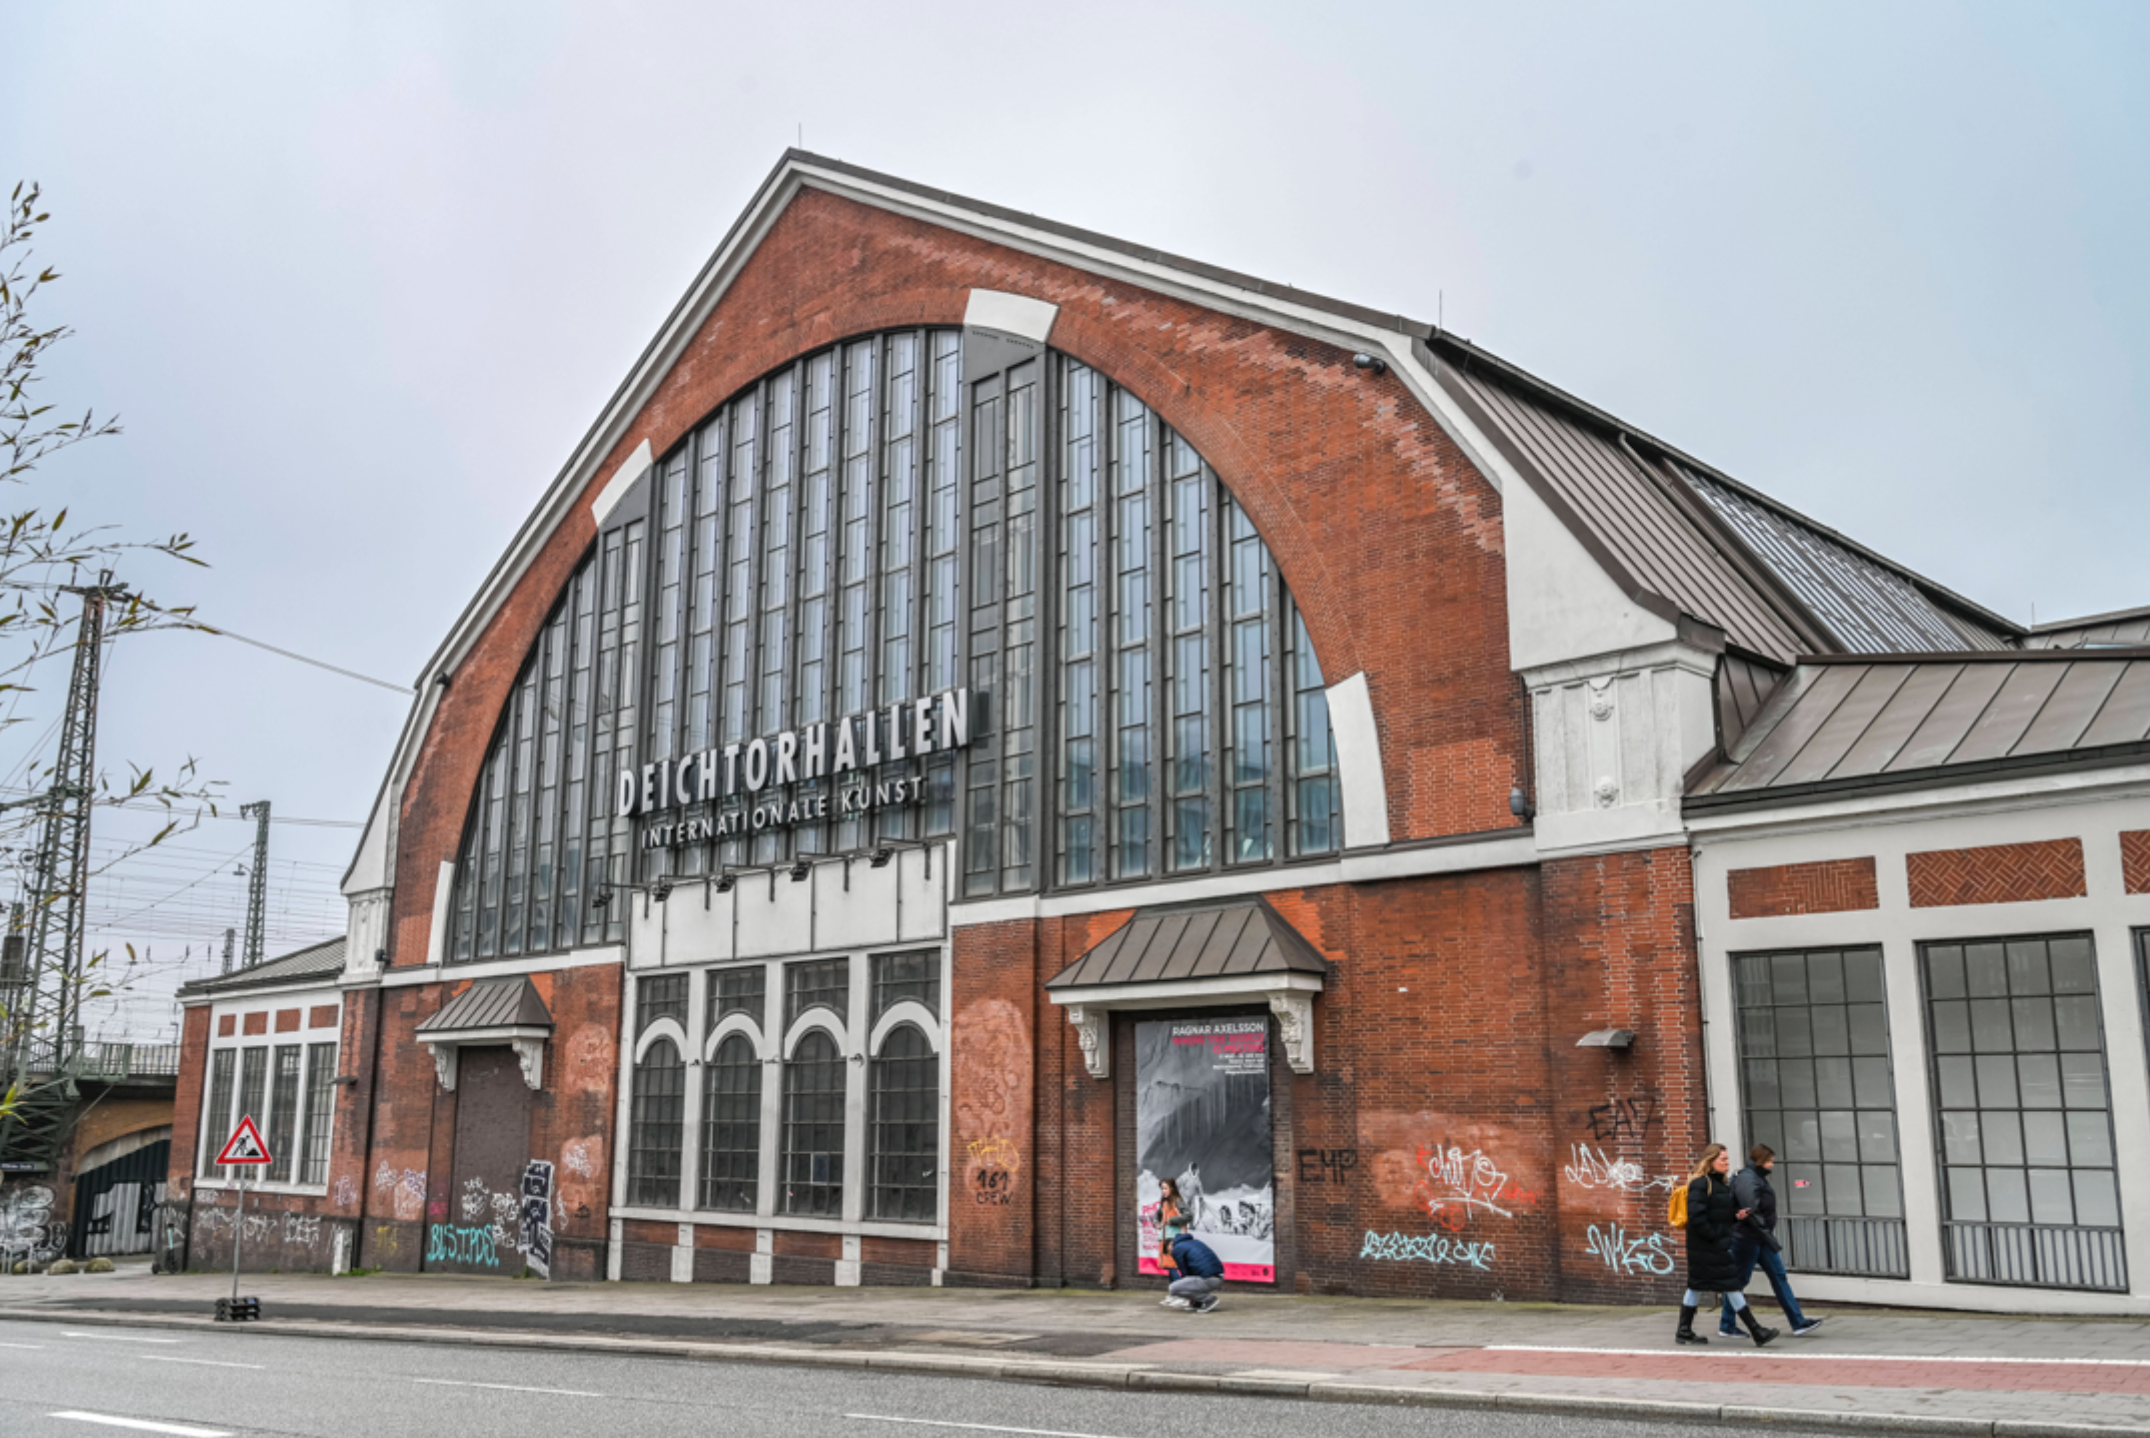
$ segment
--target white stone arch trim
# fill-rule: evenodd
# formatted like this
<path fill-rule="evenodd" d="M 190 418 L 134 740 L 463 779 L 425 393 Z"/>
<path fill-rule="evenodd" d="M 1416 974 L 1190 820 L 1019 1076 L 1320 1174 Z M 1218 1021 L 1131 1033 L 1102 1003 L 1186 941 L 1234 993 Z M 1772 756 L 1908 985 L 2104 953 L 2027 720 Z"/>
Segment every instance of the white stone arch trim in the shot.
<path fill-rule="evenodd" d="M 735 1033 L 744 1034 L 757 1058 L 766 1057 L 765 1045 L 760 1028 L 749 1014 L 736 1011 L 725 1016 L 711 1031 L 704 1042 L 701 1057 L 704 1062 L 713 1061 L 714 1054 L 723 1041 Z"/>
<path fill-rule="evenodd" d="M 652 1021 L 635 1042 L 633 1050 L 633 1062 L 637 1067 L 641 1064 L 651 1046 L 660 1038 L 670 1038 L 683 1061 L 693 1052 L 683 1026 L 676 1020 L 669 1017 L 664 1017 Z"/>
<path fill-rule="evenodd" d="M 809 1031 L 817 1029 L 827 1033 L 834 1041 L 840 1055 L 850 1057 L 845 1031 L 832 1012 L 824 1007 L 818 1006 L 800 1015 L 786 1032 L 782 1046 L 782 1057 L 788 1062 L 795 1053 L 800 1043 Z"/>
<path fill-rule="evenodd" d="M 942 1037 L 939 1024 L 930 1010 L 915 1000 L 902 1000 L 891 1006 L 873 1026 L 867 1047 L 868 1057 L 878 1057 L 886 1037 L 898 1027 L 908 1024 L 921 1030 L 934 1054 L 942 1053 Z"/>

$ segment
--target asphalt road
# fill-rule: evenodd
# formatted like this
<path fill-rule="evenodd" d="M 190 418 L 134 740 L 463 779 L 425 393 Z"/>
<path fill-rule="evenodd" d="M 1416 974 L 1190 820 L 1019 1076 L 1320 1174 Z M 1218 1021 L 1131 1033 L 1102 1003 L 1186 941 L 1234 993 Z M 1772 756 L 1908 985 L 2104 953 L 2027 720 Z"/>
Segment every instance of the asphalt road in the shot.
<path fill-rule="evenodd" d="M 1327 1438 L 1556 1438 L 1663 1434 L 1666 1424 L 1478 1411 L 1379 1407 L 1254 1397 L 1154 1394 L 749 1363 L 693 1362 L 606 1354 L 530 1353 L 457 1345 L 277 1337 L 254 1334 L 0 1322 L 0 1432 L 15 1438 L 121 1438 L 128 1433 L 193 1438 L 270 1434 L 330 1438 L 524 1438 L 629 1433 L 643 1438 L 993 1438 L 1268 1438 L 1312 1433 Z"/>

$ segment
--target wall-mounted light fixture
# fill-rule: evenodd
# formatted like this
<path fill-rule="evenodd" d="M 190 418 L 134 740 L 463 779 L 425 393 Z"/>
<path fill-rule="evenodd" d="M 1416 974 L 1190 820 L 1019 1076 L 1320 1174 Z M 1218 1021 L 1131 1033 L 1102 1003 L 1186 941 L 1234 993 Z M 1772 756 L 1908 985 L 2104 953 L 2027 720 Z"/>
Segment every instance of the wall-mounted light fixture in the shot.
<path fill-rule="evenodd" d="M 1534 819 L 1536 810 L 1520 786 L 1512 788 L 1509 798 L 1510 813 L 1528 824 Z"/>
<path fill-rule="evenodd" d="M 1388 368 L 1386 361 L 1370 353 L 1361 352 L 1354 355 L 1352 361 L 1355 368 L 1378 377 L 1387 374 Z"/>
<path fill-rule="evenodd" d="M 886 867 L 892 860 L 895 852 L 893 848 L 885 845 L 872 851 L 870 858 L 870 866 L 875 869 Z"/>
<path fill-rule="evenodd" d="M 811 862 L 805 858 L 800 858 L 791 867 L 789 871 L 790 878 L 794 882 L 805 882 L 811 874 Z"/>
<path fill-rule="evenodd" d="M 1577 1040 L 1576 1046 L 1620 1050 L 1624 1051 L 1632 1048 L 1637 1035 L 1629 1029 L 1607 1028 L 1587 1033 Z"/>
<path fill-rule="evenodd" d="M 732 890 L 736 881 L 736 877 L 731 871 L 725 871 L 717 876 L 714 882 L 714 888 L 717 893 L 726 893 Z"/>

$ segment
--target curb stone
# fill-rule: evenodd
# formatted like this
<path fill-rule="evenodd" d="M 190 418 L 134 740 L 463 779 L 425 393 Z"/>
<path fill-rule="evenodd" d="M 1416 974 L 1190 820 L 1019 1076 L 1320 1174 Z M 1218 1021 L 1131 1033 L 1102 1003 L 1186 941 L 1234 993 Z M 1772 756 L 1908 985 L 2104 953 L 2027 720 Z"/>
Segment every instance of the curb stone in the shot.
<path fill-rule="evenodd" d="M 724 1345 L 675 1340 L 466 1329 L 268 1320 L 234 1326 L 185 1315 L 147 1315 L 0 1307 L 0 1319 L 62 1325 L 209 1330 L 286 1337 L 428 1343 L 457 1342 L 477 1347 L 650 1356 L 702 1362 L 773 1362 L 805 1366 L 1101 1388 L 1239 1394 L 1329 1402 L 1547 1413 L 1586 1413 L 1602 1417 L 1694 1423 L 1755 1423 L 1827 1430 L 1923 1434 L 1944 1438 L 2150 1438 L 2150 1425 L 2077 1424 L 1832 1411 L 1552 1394 L 1515 1394 L 1340 1382 L 1245 1379 L 1165 1372 L 1136 1366 L 1032 1361 L 1011 1357 L 823 1351 L 765 1345 Z"/>

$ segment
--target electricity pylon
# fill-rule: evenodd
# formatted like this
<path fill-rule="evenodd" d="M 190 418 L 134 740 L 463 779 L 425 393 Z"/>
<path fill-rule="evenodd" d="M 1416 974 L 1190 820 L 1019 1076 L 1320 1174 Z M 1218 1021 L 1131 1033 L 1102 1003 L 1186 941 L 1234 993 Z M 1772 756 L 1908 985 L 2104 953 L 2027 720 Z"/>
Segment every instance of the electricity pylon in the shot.
<path fill-rule="evenodd" d="M 248 909 L 243 967 L 252 968 L 264 960 L 266 866 L 267 862 L 271 803 L 265 800 L 241 805 L 241 816 L 258 820 L 252 867 L 249 874 Z"/>
<path fill-rule="evenodd" d="M 0 1156 L 49 1160 L 72 1116 L 74 1094 L 67 1074 L 81 1038 L 80 1012 L 86 982 L 85 927 L 90 824 L 95 792 L 95 739 L 104 629 L 109 604 L 129 597 L 106 570 L 95 585 L 63 588 L 82 597 L 82 611 L 50 788 L 29 802 L 42 810 L 42 830 L 32 869 L 23 957 L 27 978 L 7 1016 L 12 1041 L 6 1080 L 21 1087 L 18 1113 L 0 1128 Z M 34 1088 L 26 1081 L 47 1056 L 32 1052 L 38 1031 L 48 1032 L 51 1082 Z"/>

